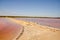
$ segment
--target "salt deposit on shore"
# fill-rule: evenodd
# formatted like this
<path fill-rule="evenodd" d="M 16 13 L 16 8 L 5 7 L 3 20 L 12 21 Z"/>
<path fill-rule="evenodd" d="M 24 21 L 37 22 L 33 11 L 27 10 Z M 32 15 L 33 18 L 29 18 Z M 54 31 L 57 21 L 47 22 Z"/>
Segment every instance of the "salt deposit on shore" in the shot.
<path fill-rule="evenodd" d="M 10 37 L 7 37 L 7 34 L 5 38 L 7 39 L 2 38 L 4 39 L 1 40 L 56 40 L 60 40 L 60 29 L 47 26 L 44 26 L 33 22 L 29 22 L 21 20 L 17 20 L 12 18 L 5 18 L 11 22 L 15 23 L 22 26 L 21 28 L 21 30 L 23 26 L 23 30 L 20 36 L 20 31 L 16 29 L 18 32 L 18 37 L 17 34 L 13 37 L 15 38 L 9 39 L 8 38 Z M 14 35 L 12 34 L 11 34 L 12 36 Z M 0 38 L 1 39 L 1 35 Z M 4 36 L 4 35 L 3 34 L 3 36 Z"/>
<path fill-rule="evenodd" d="M 26 22 L 21 20 L 17 21 L 19 20 L 10 19 L 11 21 L 16 22 L 16 23 L 21 25 L 24 26 L 24 31 L 22 35 L 21 34 L 21 38 L 20 36 L 17 40 L 60 40 L 60 37 L 59 39 L 60 35 L 60 29 L 50 27 L 41 25 L 39 25 L 35 23 L 31 22 Z"/>

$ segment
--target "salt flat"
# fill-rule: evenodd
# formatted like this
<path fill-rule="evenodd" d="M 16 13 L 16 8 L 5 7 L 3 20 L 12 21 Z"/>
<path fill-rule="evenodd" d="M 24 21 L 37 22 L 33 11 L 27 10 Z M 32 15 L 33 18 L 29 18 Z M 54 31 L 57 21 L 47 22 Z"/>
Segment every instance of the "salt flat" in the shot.
<path fill-rule="evenodd" d="M 31 22 L 29 19 L 27 20 L 27 19 L 24 20 L 24 19 L 21 19 L 19 18 L 19 19 L 16 19 L 16 18 L 4 18 L 4 19 L 7 19 L 5 22 L 11 21 L 8 23 L 13 22 L 11 24 L 14 24 L 13 28 L 12 28 L 12 25 L 11 25 L 11 28 L 10 28 L 10 25 L 8 25 L 8 27 L 10 29 L 10 31 L 8 30 L 9 33 L 6 32 L 7 30 L 5 29 L 6 31 L 5 31 L 6 32 L 6 35 L 3 35 L 3 36 L 1 35 L 1 32 L 4 34 L 3 32 L 3 30 L 2 30 L 4 28 L 4 26 L 3 27 L 1 27 L 1 25 L 0 26 L 1 27 L 0 29 L 0 35 L 1 35 L 0 38 L 1 40 L 60 40 L 59 36 L 60 37 L 60 29 L 58 27 L 57 28 L 56 27 L 51 27 L 47 25 L 41 25 L 41 24 L 39 24 L 41 22 L 37 23 L 37 22 L 34 22 L 37 21 L 37 20 L 34 21 L 33 19 Z M 14 31 L 13 32 L 14 34 L 10 34 L 11 35 L 15 37 L 10 37 L 9 34 L 12 31 L 11 28 L 14 29 Z M 20 35 L 20 33 L 21 31 L 19 31 L 20 29 L 23 29 L 23 32 L 21 33 L 22 35 Z M 16 27 L 19 27 L 14 29 L 14 26 Z M 46 21 L 46 19 L 45 19 L 46 22 L 49 22 L 49 21 Z M 16 35 L 14 35 L 15 33 L 17 33 Z M 20 25 L 20 26 L 17 26 L 17 25 Z M 15 24 L 17 24 L 16 26 Z M 16 32 L 14 32 L 14 31 L 16 31 Z M 53 21 L 50 21 L 53 22 Z M 0 20 L 1 21 L 1 19 Z M 2 19 L 2 20 L 4 20 Z M 2 23 L 2 22 L 0 24 Z M 22 27 L 20 28 L 20 27 Z M 40 19 L 41 20 L 41 19 Z M 7 20 L 8 20 L 8 21 Z M 55 21 L 54 21 L 55 22 Z M 3 22 L 4 23 L 4 22 Z M 7 28 L 7 27 L 6 27 Z M 23 27 L 23 28 L 22 28 Z M 2 28 L 2 29 L 1 29 Z M 15 30 L 16 29 L 16 30 Z M 19 29 L 19 30 L 18 30 Z M 1 31 L 2 30 L 2 31 Z M 8 35 L 8 36 L 7 35 Z M 17 36 L 18 35 L 18 36 Z M 1 36 L 2 36 L 2 37 Z M 6 36 L 6 37 L 5 37 Z M 7 39 L 8 38 L 8 39 Z"/>

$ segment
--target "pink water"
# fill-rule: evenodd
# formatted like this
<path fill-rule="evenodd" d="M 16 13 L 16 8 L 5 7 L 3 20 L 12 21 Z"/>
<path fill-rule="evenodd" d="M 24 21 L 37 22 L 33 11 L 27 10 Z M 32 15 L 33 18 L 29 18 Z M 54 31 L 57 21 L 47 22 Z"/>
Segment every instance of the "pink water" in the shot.
<path fill-rule="evenodd" d="M 15 18 L 18 20 L 22 20 L 31 22 L 35 22 L 42 25 L 46 25 L 51 27 L 60 28 L 60 19 L 56 19 L 48 18 Z"/>

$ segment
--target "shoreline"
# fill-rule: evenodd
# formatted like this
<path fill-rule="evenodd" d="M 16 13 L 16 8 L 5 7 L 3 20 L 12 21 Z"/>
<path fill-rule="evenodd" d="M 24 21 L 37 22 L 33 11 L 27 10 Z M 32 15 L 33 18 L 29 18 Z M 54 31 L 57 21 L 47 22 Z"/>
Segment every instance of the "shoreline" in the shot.
<path fill-rule="evenodd" d="M 47 17 L 35 16 L 0 16 L 0 18 L 7 18 L 5 17 L 12 18 L 44 18 L 55 19 L 60 19 L 60 17 Z"/>

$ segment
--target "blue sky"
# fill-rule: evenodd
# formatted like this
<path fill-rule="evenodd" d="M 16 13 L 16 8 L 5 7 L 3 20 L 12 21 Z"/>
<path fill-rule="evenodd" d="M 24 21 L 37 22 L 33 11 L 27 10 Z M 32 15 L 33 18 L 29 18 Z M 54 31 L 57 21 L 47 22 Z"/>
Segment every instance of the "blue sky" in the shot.
<path fill-rule="evenodd" d="M 60 2 L 59 0 L 0 0 L 0 15 L 5 15 L 18 16 L 43 16 L 56 17 L 60 17 L 60 4 L 59 6 Z"/>

